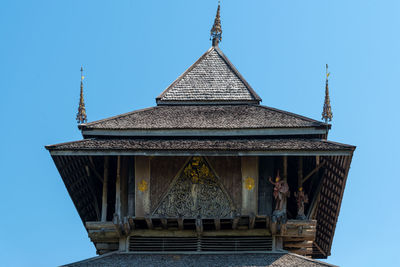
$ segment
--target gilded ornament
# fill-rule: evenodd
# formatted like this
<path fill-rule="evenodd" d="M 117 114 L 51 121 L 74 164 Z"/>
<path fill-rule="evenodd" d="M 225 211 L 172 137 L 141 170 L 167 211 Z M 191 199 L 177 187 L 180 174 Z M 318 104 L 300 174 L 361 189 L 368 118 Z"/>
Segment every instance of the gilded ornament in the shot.
<path fill-rule="evenodd" d="M 195 218 L 199 217 L 208 218 L 216 217 L 223 218 L 231 217 L 235 211 L 230 198 L 226 192 L 222 188 L 222 186 L 211 170 L 204 158 L 200 157 L 193 157 L 187 164 L 182 173 L 181 172 L 173 182 L 168 192 L 162 199 L 153 213 L 153 215 L 172 217 L 178 217 Z"/>
<path fill-rule="evenodd" d="M 252 190 L 255 186 L 255 182 L 253 178 L 249 177 L 248 176 L 245 180 L 245 188 L 248 190 Z"/>
<path fill-rule="evenodd" d="M 148 190 L 148 184 L 145 180 L 141 179 L 143 180 L 139 183 L 138 187 L 139 191 L 144 192 Z"/>

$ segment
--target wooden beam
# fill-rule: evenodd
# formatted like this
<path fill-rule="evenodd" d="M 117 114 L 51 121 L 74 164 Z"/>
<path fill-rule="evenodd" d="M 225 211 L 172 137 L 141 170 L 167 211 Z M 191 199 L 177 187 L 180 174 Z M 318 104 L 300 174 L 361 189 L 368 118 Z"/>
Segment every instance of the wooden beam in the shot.
<path fill-rule="evenodd" d="M 325 162 L 323 162 L 321 163 L 314 168 L 308 175 L 303 178 L 302 182 L 304 183 L 317 172 L 319 171 L 319 169 L 325 165 Z"/>
<path fill-rule="evenodd" d="M 121 218 L 121 178 L 120 174 L 121 170 L 121 156 L 117 156 L 117 161 L 116 180 L 116 190 L 115 209 L 115 213 Z"/>
<path fill-rule="evenodd" d="M 106 156 L 104 158 L 104 171 L 103 186 L 102 205 L 101 221 L 104 222 L 107 220 L 107 206 L 108 180 L 108 174 L 109 162 L 109 158 L 110 157 Z"/>
<path fill-rule="evenodd" d="M 103 183 L 103 177 L 97 172 L 92 156 L 87 157 L 89 158 L 89 166 L 91 170 L 92 170 L 96 177 L 97 179 L 98 177 L 99 181 Z"/>
<path fill-rule="evenodd" d="M 287 156 L 283 156 L 283 177 L 284 181 L 288 182 L 287 181 L 288 175 L 288 158 Z"/>
<path fill-rule="evenodd" d="M 141 156 L 135 156 L 135 217 L 145 217 L 151 215 L 150 190 L 151 185 L 150 182 L 150 161 L 149 157 Z"/>
<path fill-rule="evenodd" d="M 134 161 L 134 157 L 129 157 L 128 160 L 128 216 L 132 216 L 132 218 L 135 214 L 135 171 L 134 167 L 135 163 Z"/>
<path fill-rule="evenodd" d="M 298 188 L 302 187 L 303 185 L 303 157 L 300 156 L 298 159 Z"/>
<path fill-rule="evenodd" d="M 258 195 L 259 167 L 258 169 L 259 163 L 259 158 L 255 156 L 256 157 L 251 157 L 245 156 L 247 157 L 241 157 L 241 162 L 242 184 L 242 198 L 241 215 L 247 215 L 254 214 L 258 212 Z"/>

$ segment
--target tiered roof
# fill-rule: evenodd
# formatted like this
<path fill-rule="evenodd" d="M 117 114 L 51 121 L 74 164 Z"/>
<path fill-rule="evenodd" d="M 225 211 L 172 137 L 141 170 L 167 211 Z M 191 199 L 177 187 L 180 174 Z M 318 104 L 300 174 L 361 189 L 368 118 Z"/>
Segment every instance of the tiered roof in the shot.
<path fill-rule="evenodd" d="M 217 46 L 213 46 L 188 69 L 157 98 L 157 106 L 128 113 L 105 119 L 80 125 L 84 140 L 47 146 L 62 176 L 83 220 L 93 220 L 94 214 L 87 211 L 88 206 L 92 205 L 88 199 L 84 204 L 81 199 L 91 190 L 92 186 L 88 181 L 83 181 L 77 190 L 73 188 L 76 175 L 85 170 L 84 166 L 92 164 L 90 156 L 95 155 L 228 155 L 232 156 L 253 155 L 297 155 L 324 156 L 326 163 L 320 198 L 315 219 L 318 219 L 315 253 L 313 257 L 325 258 L 329 255 L 348 172 L 355 147 L 326 140 L 330 125 L 296 114 L 260 105 L 261 99 L 239 73 Z M 71 169 L 65 169 L 67 166 L 76 166 Z M 137 259 L 132 258 L 132 263 Z"/>

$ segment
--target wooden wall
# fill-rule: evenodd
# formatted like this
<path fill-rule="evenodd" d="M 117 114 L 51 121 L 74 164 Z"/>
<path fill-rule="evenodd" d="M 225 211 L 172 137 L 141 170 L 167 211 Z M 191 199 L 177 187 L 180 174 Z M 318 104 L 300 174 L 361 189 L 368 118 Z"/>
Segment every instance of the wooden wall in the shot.
<path fill-rule="evenodd" d="M 150 181 L 151 185 L 150 189 L 151 211 L 153 211 L 156 207 L 159 202 L 168 189 L 172 181 L 183 167 L 185 163 L 189 158 L 187 157 L 170 157 L 165 156 L 161 157 L 150 157 Z"/>
<path fill-rule="evenodd" d="M 232 157 L 222 156 L 220 157 L 207 157 L 208 160 L 211 166 L 221 180 L 223 185 L 230 196 L 236 208 L 240 210 L 242 201 L 242 186 L 241 182 L 242 178 L 241 169 L 241 157 Z"/>

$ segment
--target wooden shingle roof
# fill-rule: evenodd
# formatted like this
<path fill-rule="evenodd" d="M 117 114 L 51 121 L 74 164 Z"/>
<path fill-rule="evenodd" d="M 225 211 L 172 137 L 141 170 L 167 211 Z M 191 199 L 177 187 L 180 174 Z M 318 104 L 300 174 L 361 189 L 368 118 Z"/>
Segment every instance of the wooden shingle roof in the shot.
<path fill-rule="evenodd" d="M 290 138 L 286 139 L 246 138 L 235 138 L 231 139 L 215 138 L 211 139 L 197 138 L 185 138 L 183 139 L 169 138 L 93 138 L 77 141 L 47 146 L 45 147 L 53 153 L 59 151 L 63 151 L 72 154 L 80 154 L 76 152 L 90 153 L 91 152 L 95 155 L 109 152 L 142 153 L 147 151 L 151 151 L 159 153 L 170 151 L 190 153 L 215 152 L 220 154 L 232 152 L 240 152 L 244 153 L 248 150 L 254 154 L 269 152 L 279 152 L 279 154 L 283 154 L 303 152 L 311 152 L 316 155 L 321 154 L 351 154 L 355 148 L 354 146 L 318 139 L 308 139 Z"/>
<path fill-rule="evenodd" d="M 283 267 L 291 266 L 304 267 L 334 267 L 334 265 L 311 259 L 294 254 L 285 252 L 272 252 L 270 253 L 244 253 L 196 254 L 150 254 L 114 253 L 107 254 L 86 260 L 65 265 L 65 267 L 96 266 L 118 266 L 122 267 L 133 266 L 155 266 L 159 267 L 166 266 L 180 266 L 184 267 L 191 266 L 213 266 L 217 267 L 228 266 L 238 266 Z"/>
<path fill-rule="evenodd" d="M 218 47 L 212 47 L 203 55 L 176 80 L 163 92 L 156 98 L 157 104 L 161 105 L 166 104 L 186 104 L 191 103 L 201 104 L 218 103 L 253 103 L 257 104 L 262 100 L 241 75 L 233 65 Z"/>
<path fill-rule="evenodd" d="M 264 106 L 247 104 L 249 105 L 190 105 L 158 106 L 135 111 L 109 118 L 89 123 L 81 124 L 80 127 L 83 131 L 99 129 L 106 130 L 138 130 L 185 129 L 255 129 L 278 128 L 308 128 L 313 127 L 326 129 L 326 124 L 309 118 L 288 112 Z"/>

